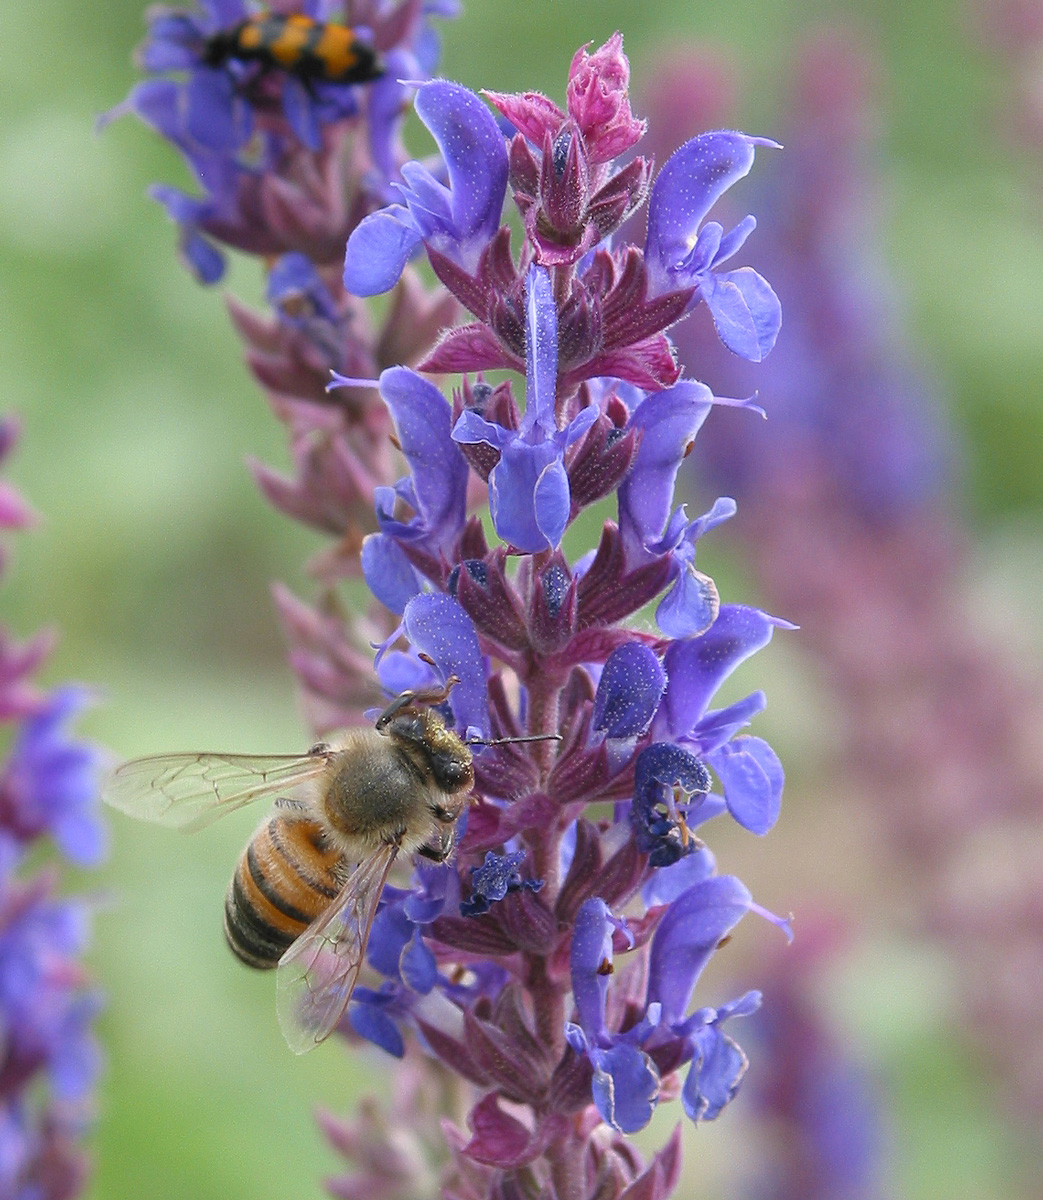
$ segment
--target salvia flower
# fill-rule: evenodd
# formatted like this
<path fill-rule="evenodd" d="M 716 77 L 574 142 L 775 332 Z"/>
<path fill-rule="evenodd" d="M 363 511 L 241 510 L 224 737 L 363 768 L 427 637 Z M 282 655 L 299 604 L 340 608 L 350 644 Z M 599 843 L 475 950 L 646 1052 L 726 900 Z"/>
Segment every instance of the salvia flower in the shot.
<path fill-rule="evenodd" d="M 413 104 L 436 142 L 441 163 L 405 163 L 388 181 L 376 210 L 358 175 L 341 176 L 340 227 L 347 245 L 340 279 L 325 244 L 285 238 L 267 277 L 272 320 L 233 310 L 273 407 L 294 431 L 295 480 L 258 472 L 266 492 L 284 512 L 327 531 L 332 541 L 313 568 L 323 588 L 314 606 L 276 591 L 294 667 L 318 731 L 374 719 L 369 707 L 404 690 L 447 688 L 436 712 L 471 747 L 475 787 L 449 863 L 397 866 L 375 916 L 364 975 L 340 1029 L 409 1064 L 425 1053 L 455 1079 L 459 1100 L 444 1121 L 443 1194 L 457 1200 L 500 1200 L 525 1194 L 597 1200 L 665 1200 L 680 1178 L 678 1134 L 646 1163 L 626 1139 L 677 1095 L 691 1121 L 716 1119 L 737 1091 L 748 1062 L 730 1033 L 732 1020 L 754 1011 L 759 994 L 694 1008 L 703 968 L 747 911 L 770 917 L 738 879 L 721 874 L 694 830 L 723 812 L 760 834 L 776 821 L 783 783 L 778 760 L 763 741 L 740 733 L 765 704 L 761 693 L 719 710 L 708 707 L 721 679 L 786 623 L 744 606 L 722 604 L 713 580 L 695 568 L 696 543 L 735 511 L 727 497 L 693 520 L 674 499 L 675 478 L 712 406 L 754 407 L 681 377 L 666 331 L 704 299 L 728 347 L 759 361 L 780 327 L 775 294 L 752 268 L 724 269 L 752 227 L 750 219 L 728 234 L 707 217 L 722 193 L 750 169 L 759 140 L 730 132 L 698 136 L 653 179 L 650 162 L 634 155 L 645 127 L 628 100 L 629 68 L 618 33 L 599 49 L 575 53 L 563 108 L 537 94 L 486 93 L 512 135 L 481 96 L 445 79 L 419 83 Z M 385 1138 L 359 1124 L 327 1129 L 370 1180 L 377 1162 L 397 1163 Z M 572 546 L 580 512 L 605 499 L 616 506 L 595 547 Z M 365 614 L 347 615 L 337 581 L 361 573 L 374 600 Z M 408 262 L 423 252 L 444 289 L 421 306 Z M 640 246 L 621 239 L 624 222 L 650 197 L 649 240 Z M 374 336 L 362 298 L 395 289 L 381 332 Z M 510 198 L 524 217 L 524 239 L 513 250 L 504 208 Z M 236 182 L 231 206 L 245 244 L 251 230 Z M 657 629 L 627 625 L 646 605 L 655 605 Z M 430 375 L 462 375 L 449 400 Z M 367 1194 L 368 1183 L 337 1180 L 337 1195 Z M 321 363 L 334 373 L 330 393 L 320 391 Z M 496 368 L 516 375 L 493 383 L 483 374 Z M 440 311 L 443 329 L 416 315 Z M 488 497 L 490 525 L 474 512 Z"/>

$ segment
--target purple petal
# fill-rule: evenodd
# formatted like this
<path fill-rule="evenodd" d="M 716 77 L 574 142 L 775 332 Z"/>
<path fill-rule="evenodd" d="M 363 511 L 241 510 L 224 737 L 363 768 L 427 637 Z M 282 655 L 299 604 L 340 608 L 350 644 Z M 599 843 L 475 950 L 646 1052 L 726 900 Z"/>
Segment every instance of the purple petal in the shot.
<path fill-rule="evenodd" d="M 435 986 L 438 976 L 436 960 L 424 941 L 418 927 L 414 925 L 412 937 L 403 950 L 399 960 L 399 973 L 404 983 L 413 991 L 423 995 L 428 994 Z"/>
<path fill-rule="evenodd" d="M 700 294 L 707 304 L 722 342 L 731 351 L 750 361 L 761 362 L 774 345 L 781 327 L 781 305 L 775 292 L 764 278 L 751 268 L 745 267 L 729 272 L 709 272 L 700 280 Z"/>
<path fill-rule="evenodd" d="M 194 276 L 204 285 L 211 285 L 219 282 L 225 273 L 226 263 L 224 255 L 208 240 L 193 229 L 185 228 L 182 233 L 180 248 L 182 259 Z"/>
<path fill-rule="evenodd" d="M 697 570 L 691 561 L 680 561 L 676 580 L 656 608 L 655 618 L 659 629 L 669 637 L 677 639 L 695 637 L 710 628 L 716 619 L 720 608 L 720 598 L 716 584 L 711 577 Z"/>
<path fill-rule="evenodd" d="M 460 85 L 442 80 L 435 80 L 420 86 L 415 101 L 416 112 L 435 139 L 446 163 L 453 201 L 453 215 L 456 235 L 463 242 L 479 234 L 487 241 L 499 228 L 508 175 L 508 157 L 504 137 L 491 113 L 477 95 Z"/>
<path fill-rule="evenodd" d="M 501 458 L 489 476 L 490 511 L 496 531 L 500 538 L 522 551 L 532 553 L 552 546 L 549 536 L 561 524 L 563 489 L 560 478 L 555 471 L 546 480 L 540 498 L 541 510 L 537 514 L 537 489 L 546 470 L 554 464 L 560 464 L 562 452 L 553 442 L 530 444 L 515 438 L 501 446 Z M 548 533 L 541 526 L 543 520 L 548 525 Z M 563 486 L 568 486 L 567 474 Z"/>
<path fill-rule="evenodd" d="M 391 979 L 399 979 L 399 964 L 414 934 L 415 927 L 409 920 L 400 903 L 386 903 L 374 919 L 366 952 L 366 960 L 379 973 Z"/>
<path fill-rule="evenodd" d="M 200 46 L 204 36 L 197 22 L 187 15 L 178 13 L 163 13 L 151 22 L 148 41 L 140 52 L 140 64 L 143 69 L 150 72 L 180 71 L 192 69 L 198 65 Z"/>
<path fill-rule="evenodd" d="M 670 1025 L 684 1017 L 696 982 L 722 939 L 742 918 L 750 908 L 752 897 L 742 882 L 732 876 L 714 876 L 690 888 L 675 899 L 660 923 L 653 938 L 649 964 L 648 1001 L 662 1004 L 662 1022 Z"/>
<path fill-rule="evenodd" d="M 428 538 L 428 549 L 437 550 L 443 548 L 463 526 L 466 516 L 467 462 L 453 440 L 451 408 L 440 391 L 431 383 L 407 368 L 396 367 L 383 371 L 380 378 L 380 392 L 394 419 L 401 448 L 411 468 L 415 496 Z"/>
<path fill-rule="evenodd" d="M 349 1008 L 348 1015 L 349 1023 L 356 1033 L 397 1058 L 403 1058 L 405 1047 L 403 1036 L 395 1023 L 380 1006 L 374 1004 L 353 1002 Z"/>
<path fill-rule="evenodd" d="M 703 636 L 673 643 L 667 651 L 664 662 L 669 681 L 664 701 L 669 730 L 676 736 L 692 735 L 721 682 L 743 661 L 770 641 L 775 627 L 792 628 L 788 623 L 749 606 L 723 605 L 713 625 Z"/>
<path fill-rule="evenodd" d="M 737 509 L 735 501 L 729 497 L 719 497 L 708 512 L 690 522 L 685 532 L 686 540 L 693 543 L 719 525 L 735 516 Z M 723 402 L 715 398 L 716 403 Z"/>
<path fill-rule="evenodd" d="M 370 85 L 367 91 L 366 120 L 371 157 L 376 166 L 385 179 L 390 180 L 396 173 L 395 147 L 396 134 L 401 122 L 403 110 L 406 106 L 409 90 L 400 80 L 412 77 L 404 68 L 409 57 L 397 48 L 385 54 L 385 74 Z"/>
<path fill-rule="evenodd" d="M 390 694 L 394 696 L 406 691 L 425 689 L 437 685 L 432 668 L 413 654 L 392 649 L 382 657 L 376 669 L 382 687 Z"/>
<path fill-rule="evenodd" d="M 602 1117 L 612 1128 L 624 1133 L 634 1133 L 648 1125 L 655 1107 L 660 1087 L 659 1073 L 649 1056 L 634 1046 L 624 1043 L 618 1043 L 606 1051 L 595 1051 L 592 1056 L 595 1067 L 592 1089 L 593 1099 Z"/>
<path fill-rule="evenodd" d="M 361 566 L 366 583 L 373 595 L 394 614 L 401 615 L 410 600 L 422 592 L 422 581 L 397 542 L 391 536 L 381 533 L 368 535 L 363 542 L 361 554 Z"/>
<path fill-rule="evenodd" d="M 693 284 L 677 270 L 690 254 L 699 227 L 718 198 L 749 171 L 754 161 L 755 146 L 775 144 L 737 131 L 716 131 L 703 134 L 685 143 L 667 161 L 653 183 L 649 203 L 645 259 L 654 293 L 672 291 Z"/>
<path fill-rule="evenodd" d="M 700 748 L 703 753 L 708 755 L 733 737 L 738 730 L 748 725 L 754 716 L 763 711 L 767 703 L 764 691 L 757 691 L 725 708 L 708 712 L 698 723 Z"/>
<path fill-rule="evenodd" d="M 748 1061 L 743 1051 L 733 1040 L 722 1033 L 716 1025 L 710 1025 L 696 1035 L 700 1056 L 693 1064 L 686 1079 L 682 1094 L 682 1104 L 687 1115 L 695 1122 L 715 1119 L 736 1093 L 748 1066 Z"/>
<path fill-rule="evenodd" d="M 97 866 L 105 859 L 108 849 L 108 837 L 106 828 L 92 812 L 80 807 L 60 817 L 54 827 L 54 834 L 57 844 L 70 861 L 80 866 Z"/>
<path fill-rule="evenodd" d="M 526 282 L 526 408 L 521 431 L 523 435 L 537 425 L 549 436 L 556 432 L 555 409 L 558 352 L 557 311 L 548 271 L 534 263 L 530 266 Z"/>
<path fill-rule="evenodd" d="M 533 506 L 536 523 L 550 547 L 557 548 L 568 524 L 571 504 L 569 479 L 561 458 L 556 458 L 543 469 L 537 480 L 533 494 Z"/>
<path fill-rule="evenodd" d="M 483 737 L 488 737 L 490 732 L 485 665 L 474 626 L 469 616 L 453 597 L 431 593 L 415 597 L 406 606 L 404 620 L 407 637 L 414 647 L 433 659 L 444 679 L 455 674 L 460 681 L 452 690 L 449 701 L 458 729 L 463 731 L 472 726 L 480 730 Z"/>
<path fill-rule="evenodd" d="M 232 77 L 224 70 L 199 67 L 191 73 L 186 89 L 187 110 L 185 120 L 187 132 L 196 141 L 207 148 L 224 153 L 238 149 L 250 137 L 250 108 L 237 97 Z"/>
<path fill-rule="evenodd" d="M 763 995 L 759 990 L 751 989 L 735 999 L 724 1003 L 716 1009 L 716 1019 L 719 1023 L 736 1016 L 748 1016 L 758 1011 L 762 1005 Z"/>
<path fill-rule="evenodd" d="M 248 15 L 247 10 L 242 0 L 204 0 L 204 6 L 210 15 L 213 30 L 235 25 Z"/>
<path fill-rule="evenodd" d="M 182 131 L 181 100 L 182 86 L 170 79 L 144 81 L 138 84 L 131 90 L 126 103 L 134 113 L 163 136 L 176 140 Z"/>
<path fill-rule="evenodd" d="M 606 661 L 599 680 L 593 706 L 592 728 L 610 738 L 632 737 L 646 730 L 658 706 L 666 685 L 666 674 L 657 656 L 648 646 L 638 642 L 628 642 L 611 653 Z"/>
<path fill-rule="evenodd" d="M 368 215 L 352 232 L 347 243 L 344 272 L 344 287 L 356 296 L 370 296 L 380 294 L 391 289 L 399 279 L 407 261 L 421 242 L 421 236 L 413 226 L 406 210 L 400 206 L 393 206 Z"/>
<path fill-rule="evenodd" d="M 782 765 L 772 748 L 761 738 L 746 736 L 726 743 L 707 757 L 721 781 L 729 811 L 740 825 L 758 835 L 767 834 L 779 817 L 784 778 Z"/>
<path fill-rule="evenodd" d="M 321 136 L 318 117 L 313 99 L 307 88 L 291 75 L 287 75 L 283 78 L 282 97 L 283 110 L 288 123 L 295 134 L 305 146 L 316 152 L 321 149 Z"/>
<path fill-rule="evenodd" d="M 485 443 L 501 450 L 515 439 L 515 433 L 482 417 L 475 411 L 469 409 L 462 412 L 453 429 L 452 436 L 454 441 L 465 444 Z"/>
<path fill-rule="evenodd" d="M 756 218 L 751 215 L 747 215 L 722 238 L 713 262 L 718 265 L 728 260 L 740 249 L 757 226 Z"/>
<path fill-rule="evenodd" d="M 716 863 L 713 853 L 704 847 L 670 865 L 657 869 L 641 891 L 642 900 L 648 908 L 671 903 L 690 888 L 715 875 Z"/>
<path fill-rule="evenodd" d="M 672 511 L 675 479 L 681 462 L 712 405 L 713 395 L 706 386 L 694 381 L 684 381 L 668 389 L 651 395 L 640 404 L 629 420 L 626 428 L 638 430 L 641 441 L 630 472 L 619 489 L 619 523 L 629 557 L 638 560 L 648 556 L 645 547 L 661 537 Z"/>
<path fill-rule="evenodd" d="M 398 190 L 407 201 L 410 213 L 425 236 L 437 230 L 445 231 L 453 228 L 452 194 L 447 186 L 432 174 L 428 168 L 415 161 L 408 161 L 402 167 L 400 173 L 407 186 L 396 185 Z"/>
<path fill-rule="evenodd" d="M 607 905 L 597 897 L 583 902 L 575 920 L 570 951 L 570 965 L 573 996 L 582 1029 L 590 1042 L 595 1043 L 605 1035 L 605 1005 L 610 977 L 602 971 L 603 964 L 613 962 L 612 935 L 614 926 L 610 919 Z"/>
<path fill-rule="evenodd" d="M 571 445 L 589 429 L 597 420 L 600 415 L 600 410 L 596 404 L 590 404 L 579 412 L 569 424 L 565 432 L 564 442 L 566 446 Z"/>

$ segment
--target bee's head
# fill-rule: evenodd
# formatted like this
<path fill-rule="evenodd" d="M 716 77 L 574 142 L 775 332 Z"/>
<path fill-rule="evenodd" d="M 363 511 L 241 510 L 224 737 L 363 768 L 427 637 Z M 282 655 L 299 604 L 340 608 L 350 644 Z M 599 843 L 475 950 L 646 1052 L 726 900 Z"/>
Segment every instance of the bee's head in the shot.
<path fill-rule="evenodd" d="M 452 794 L 470 787 L 474 777 L 471 750 L 452 730 L 447 729 L 439 714 L 431 708 L 401 711 L 381 727 L 381 732 L 403 747 L 426 767 L 439 790 L 447 794 Z"/>

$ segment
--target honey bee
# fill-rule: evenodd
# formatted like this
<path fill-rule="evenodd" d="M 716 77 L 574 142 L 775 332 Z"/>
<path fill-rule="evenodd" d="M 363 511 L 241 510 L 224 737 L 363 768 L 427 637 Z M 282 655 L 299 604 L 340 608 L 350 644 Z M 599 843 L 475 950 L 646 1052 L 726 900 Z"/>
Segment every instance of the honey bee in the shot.
<path fill-rule="evenodd" d="M 277 1013 L 288 1044 L 299 1055 L 325 1039 L 341 1020 L 359 975 L 382 890 L 397 855 L 416 853 L 443 863 L 453 854 L 456 822 L 463 812 L 474 777 L 471 745 L 447 727 L 436 710 L 458 679 L 451 675 L 445 687 L 401 693 L 384 709 L 373 727 L 348 729 L 333 742 L 316 744 L 305 756 L 238 755 L 213 753 L 158 755 L 132 760 L 115 769 L 103 789 L 104 802 L 134 817 L 189 832 L 205 828 L 225 814 L 280 791 L 274 814 L 258 828 L 239 860 L 225 900 L 224 930 L 231 949 L 246 964 L 261 969 L 277 967 Z"/>

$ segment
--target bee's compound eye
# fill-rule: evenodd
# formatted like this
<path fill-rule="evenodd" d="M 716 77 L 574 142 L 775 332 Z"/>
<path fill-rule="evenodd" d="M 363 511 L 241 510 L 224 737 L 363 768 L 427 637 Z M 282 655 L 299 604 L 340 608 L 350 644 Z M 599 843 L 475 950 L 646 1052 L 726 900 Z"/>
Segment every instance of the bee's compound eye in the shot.
<path fill-rule="evenodd" d="M 320 741 L 313 744 L 307 752 L 309 756 L 323 756 L 329 754 L 333 748 L 328 742 Z"/>
<path fill-rule="evenodd" d="M 454 754 L 438 753 L 431 755 L 430 760 L 433 774 L 438 785 L 444 792 L 451 794 L 471 785 L 473 781 L 473 766 L 469 754 L 465 757 Z"/>

